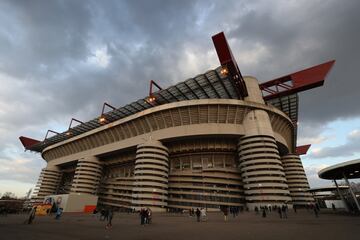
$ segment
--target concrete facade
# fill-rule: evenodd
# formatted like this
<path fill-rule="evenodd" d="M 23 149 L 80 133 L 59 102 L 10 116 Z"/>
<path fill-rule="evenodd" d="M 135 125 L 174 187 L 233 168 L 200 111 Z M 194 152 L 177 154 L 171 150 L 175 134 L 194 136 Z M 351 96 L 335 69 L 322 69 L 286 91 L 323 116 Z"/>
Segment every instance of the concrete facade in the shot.
<path fill-rule="evenodd" d="M 45 148 L 41 154 L 48 163 L 48 167 L 43 170 L 40 176 L 35 199 L 39 200 L 43 196 L 52 194 L 75 193 L 84 193 L 97 195 L 101 204 L 118 207 L 135 208 L 150 207 L 156 211 L 164 211 L 168 208 L 184 208 L 205 207 L 218 210 L 220 206 L 240 206 L 252 208 L 262 205 L 273 205 L 292 204 L 305 205 L 314 201 L 307 191 L 309 187 L 299 156 L 295 155 L 294 127 L 289 117 L 278 109 L 264 103 L 257 80 L 252 77 L 245 77 L 249 96 L 243 100 L 229 99 L 202 99 L 181 101 L 153 107 Z"/>

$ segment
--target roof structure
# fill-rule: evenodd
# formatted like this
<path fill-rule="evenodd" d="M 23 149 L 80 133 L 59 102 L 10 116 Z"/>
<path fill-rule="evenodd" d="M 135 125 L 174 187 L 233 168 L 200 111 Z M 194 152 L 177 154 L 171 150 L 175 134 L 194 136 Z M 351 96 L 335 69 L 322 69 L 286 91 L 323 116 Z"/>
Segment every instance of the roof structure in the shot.
<path fill-rule="evenodd" d="M 196 99 L 211 99 L 215 98 L 224 99 L 241 99 L 241 97 L 235 89 L 234 84 L 228 76 L 224 76 L 220 73 L 221 69 L 220 67 L 216 69 L 208 71 L 193 78 L 188 79 L 170 87 L 151 93 L 155 100 L 150 102 L 147 97 L 138 100 L 105 113 L 103 115 L 86 122 L 81 123 L 71 128 L 67 131 L 54 135 L 41 141 L 39 141 L 25 137 L 20 137 L 21 141 L 30 142 L 35 144 L 28 144 L 24 145 L 25 149 L 37 152 L 42 152 L 42 150 L 51 145 L 92 130 L 101 126 L 104 124 L 99 121 L 100 117 L 105 117 L 107 124 L 131 115 L 156 106 L 168 103 Z"/>
<path fill-rule="evenodd" d="M 215 69 L 186 80 L 164 89 L 160 89 L 156 92 L 149 91 L 151 95 L 133 102 L 119 108 L 114 108 L 98 117 L 86 122 L 76 121 L 80 123 L 72 128 L 71 122 L 69 128 L 66 132 L 58 133 L 52 131 L 55 135 L 48 137 L 41 141 L 21 136 L 20 139 L 25 149 L 37 152 L 42 152 L 46 147 L 92 130 L 104 125 L 153 107 L 167 103 L 197 99 L 211 99 L 215 98 L 226 99 L 242 99 L 247 96 L 246 83 L 243 78 L 229 46 L 223 33 L 221 33 L 213 36 L 213 40 L 219 59 L 221 66 Z M 260 84 L 259 86 L 262 91 L 266 103 L 274 106 L 282 111 L 289 116 L 295 127 L 294 142 L 296 144 L 298 113 L 298 92 L 323 85 L 325 77 L 333 65 L 335 61 L 333 60 L 283 77 Z M 224 74 L 224 67 L 227 73 L 228 74 Z"/>
<path fill-rule="evenodd" d="M 360 159 L 356 159 L 354 160 L 348 161 L 331 166 L 323 169 L 318 172 L 319 177 L 323 179 L 335 180 L 344 178 L 344 176 L 349 179 L 360 178 Z"/>

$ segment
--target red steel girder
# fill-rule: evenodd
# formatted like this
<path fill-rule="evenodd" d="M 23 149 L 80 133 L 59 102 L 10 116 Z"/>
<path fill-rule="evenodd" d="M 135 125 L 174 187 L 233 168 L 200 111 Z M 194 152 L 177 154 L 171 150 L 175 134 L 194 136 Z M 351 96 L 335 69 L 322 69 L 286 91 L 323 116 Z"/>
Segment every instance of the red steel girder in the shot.
<path fill-rule="evenodd" d="M 229 45 L 223 32 L 221 32 L 211 37 L 213 41 L 220 63 L 223 68 L 227 68 L 229 75 L 234 82 L 237 93 L 241 98 L 248 96 L 246 85 L 239 68 L 233 55 Z"/>
<path fill-rule="evenodd" d="M 40 143 L 40 141 L 30 138 L 22 136 L 20 136 L 19 139 L 24 147 L 26 151 L 27 150 L 29 149 L 34 145 Z"/>
<path fill-rule="evenodd" d="M 271 99 L 289 95 L 306 90 L 317 87 L 322 86 L 327 75 L 333 66 L 336 60 L 332 60 L 322 64 L 311 67 L 279 78 L 260 84 L 260 89 L 264 92 L 268 93 L 268 95 L 264 95 L 264 101 Z"/>
<path fill-rule="evenodd" d="M 307 154 L 307 152 L 311 146 L 311 144 L 306 145 L 298 146 L 296 148 L 296 154 L 299 155 L 303 155 Z"/>

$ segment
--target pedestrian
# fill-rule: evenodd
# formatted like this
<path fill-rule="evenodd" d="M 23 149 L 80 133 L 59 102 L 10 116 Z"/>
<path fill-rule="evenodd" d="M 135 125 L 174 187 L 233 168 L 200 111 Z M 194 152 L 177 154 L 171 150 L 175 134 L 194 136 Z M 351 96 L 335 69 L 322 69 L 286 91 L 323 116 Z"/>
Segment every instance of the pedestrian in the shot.
<path fill-rule="evenodd" d="M 254 209 L 256 214 L 260 213 L 259 212 L 259 210 L 257 206 L 256 205 Z"/>
<path fill-rule="evenodd" d="M 283 218 L 287 218 L 287 210 L 285 205 L 283 205 L 281 209 L 283 217 Z"/>
<path fill-rule="evenodd" d="M 334 203 L 332 203 L 332 207 L 333 211 L 336 211 L 336 207 L 335 207 Z"/>
<path fill-rule="evenodd" d="M 262 217 L 265 218 L 266 218 L 266 211 L 264 207 L 262 214 Z"/>
<path fill-rule="evenodd" d="M 277 208 L 277 209 L 280 219 L 282 219 L 282 212 L 280 207 Z"/>
<path fill-rule="evenodd" d="M 318 217 L 318 211 L 316 207 L 313 208 L 315 216 L 317 219 Z"/>
<path fill-rule="evenodd" d="M 108 222 L 106 226 L 106 229 L 113 227 L 112 226 L 113 213 L 112 209 L 109 209 L 108 212 Z"/>
<path fill-rule="evenodd" d="M 59 220 L 62 214 L 63 208 L 58 207 L 57 211 L 56 212 L 55 219 L 58 220 Z"/>
<path fill-rule="evenodd" d="M 151 223 L 152 219 L 152 212 L 150 208 L 147 208 L 146 214 L 147 213 L 146 219 L 146 223 L 149 224 Z"/>
<path fill-rule="evenodd" d="M 232 212 L 233 218 L 235 218 L 237 214 L 236 208 L 234 207 L 230 207 L 230 208 Z"/>
<path fill-rule="evenodd" d="M 229 210 L 227 206 L 224 206 L 223 208 L 224 220 L 226 223 L 227 219 L 227 218 Z"/>
<path fill-rule="evenodd" d="M 108 221 L 109 209 L 105 209 L 104 212 L 104 220 Z"/>
<path fill-rule="evenodd" d="M 100 211 L 100 221 L 104 221 L 105 219 L 105 210 L 103 207 Z"/>
<path fill-rule="evenodd" d="M 206 209 L 202 208 L 200 211 L 201 215 L 201 221 L 206 221 Z"/>
<path fill-rule="evenodd" d="M 200 217 L 201 213 L 198 207 L 196 210 L 197 223 L 198 222 L 200 222 Z"/>
<path fill-rule="evenodd" d="M 295 204 L 293 207 L 294 212 L 297 213 L 297 208 Z"/>
<path fill-rule="evenodd" d="M 147 214 L 145 209 L 143 208 L 141 208 L 140 213 L 141 225 L 144 226 L 145 226 L 146 216 Z"/>
<path fill-rule="evenodd" d="M 36 206 L 32 208 L 29 215 L 28 224 L 32 224 L 32 223 L 35 218 L 35 217 L 37 206 Z"/>

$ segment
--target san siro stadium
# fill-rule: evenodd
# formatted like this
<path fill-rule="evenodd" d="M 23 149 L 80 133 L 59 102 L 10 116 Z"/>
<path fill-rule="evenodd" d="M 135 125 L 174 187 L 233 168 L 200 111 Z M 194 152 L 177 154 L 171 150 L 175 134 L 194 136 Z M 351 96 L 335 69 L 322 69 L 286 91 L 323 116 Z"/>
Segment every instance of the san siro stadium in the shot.
<path fill-rule="evenodd" d="M 34 203 L 43 201 L 46 196 L 57 194 L 68 194 L 72 193 L 98 196 L 98 204 L 112 207 L 138 209 L 149 206 L 153 211 L 165 211 L 172 208 L 183 209 L 202 207 L 214 210 L 224 206 L 234 206 L 252 209 L 256 206 L 273 205 L 306 205 L 314 203 L 300 157 L 310 146 L 296 146 L 299 92 L 322 86 L 325 78 L 335 61 L 331 61 L 272 80 L 261 83 L 254 77 L 242 76 L 223 33 L 212 36 L 220 63 L 219 67 L 164 89 L 153 81 L 150 82 L 150 92 L 148 96 L 118 108 L 104 102 L 101 115 L 87 122 L 72 119 L 69 129 L 60 133 L 48 130 L 54 134 L 41 141 L 23 136 L 19 138 L 27 151 L 39 152 L 48 165 L 41 171 L 32 199 Z M 78 125 L 72 126 L 75 121 Z"/>

